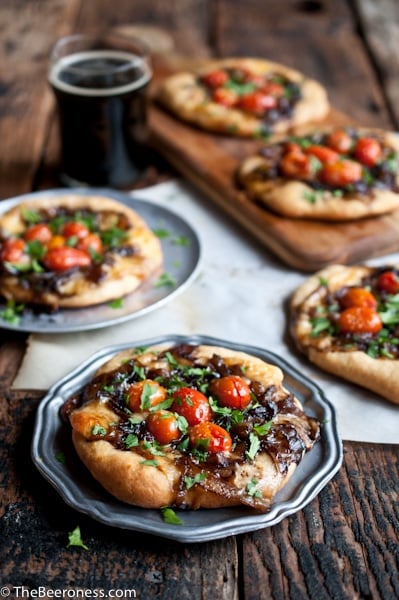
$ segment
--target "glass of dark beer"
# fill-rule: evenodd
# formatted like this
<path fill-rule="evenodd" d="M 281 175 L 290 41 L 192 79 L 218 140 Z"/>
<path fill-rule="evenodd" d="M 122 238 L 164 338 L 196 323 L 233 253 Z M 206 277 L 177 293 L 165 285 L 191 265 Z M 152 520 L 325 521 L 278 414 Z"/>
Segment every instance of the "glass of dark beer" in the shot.
<path fill-rule="evenodd" d="M 142 41 L 111 34 L 97 35 L 76 34 L 62 38 L 56 42 L 50 56 L 49 81 L 56 96 L 61 138 L 61 181 L 68 186 L 84 185 L 113 187 L 122 189 L 127 188 L 135 182 L 145 169 L 147 161 L 147 92 L 152 73 L 149 53 Z"/>

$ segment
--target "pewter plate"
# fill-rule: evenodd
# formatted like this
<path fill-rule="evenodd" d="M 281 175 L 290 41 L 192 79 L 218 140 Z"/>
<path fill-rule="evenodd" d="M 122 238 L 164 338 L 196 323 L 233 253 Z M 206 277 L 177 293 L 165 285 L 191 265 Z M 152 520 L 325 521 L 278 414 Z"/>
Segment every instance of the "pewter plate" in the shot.
<path fill-rule="evenodd" d="M 128 343 L 102 349 L 52 387 L 39 405 L 32 443 L 32 458 L 39 471 L 55 488 L 66 503 L 76 510 L 110 526 L 147 533 L 187 543 L 207 541 L 257 530 L 277 524 L 286 517 L 302 509 L 317 495 L 339 469 L 342 461 L 342 444 L 338 434 L 335 411 L 319 387 L 275 354 L 262 348 L 245 345 L 201 335 L 189 336 L 170 335 Z M 276 495 L 270 511 L 265 515 L 244 507 L 190 511 L 176 511 L 182 522 L 181 526 L 164 523 L 160 511 L 137 508 L 120 502 L 107 493 L 88 473 L 75 454 L 67 427 L 60 420 L 59 411 L 64 401 L 87 383 L 97 369 L 119 351 L 137 346 L 147 346 L 164 343 L 177 344 L 184 343 L 222 346 L 254 355 L 280 367 L 285 374 L 284 385 L 297 396 L 304 406 L 306 413 L 319 419 L 322 424 L 320 440 L 305 457 L 286 486 Z M 64 464 L 56 459 L 60 452 L 66 457 Z"/>
<path fill-rule="evenodd" d="M 65 195 L 93 195 L 113 198 L 127 205 L 137 212 L 153 230 L 163 230 L 166 236 L 160 239 L 164 257 L 163 271 L 173 279 L 173 284 L 157 286 L 159 275 L 152 278 L 131 294 L 125 297 L 120 308 L 112 308 L 108 303 L 82 309 L 61 309 L 53 313 L 43 311 L 37 312 L 27 308 L 24 311 L 18 324 L 9 323 L 0 317 L 0 327 L 18 331 L 48 333 L 60 333 L 98 329 L 136 318 L 164 305 L 188 287 L 198 273 L 201 255 L 200 241 L 193 228 L 177 214 L 164 207 L 149 201 L 133 198 L 126 194 L 111 190 L 88 188 L 81 189 L 59 189 L 33 193 L 20 196 L 0 202 L 0 215 L 21 202 L 40 200 L 42 197 L 55 196 L 61 198 Z M 0 314 L 6 307 L 3 299 L 0 303 Z"/>

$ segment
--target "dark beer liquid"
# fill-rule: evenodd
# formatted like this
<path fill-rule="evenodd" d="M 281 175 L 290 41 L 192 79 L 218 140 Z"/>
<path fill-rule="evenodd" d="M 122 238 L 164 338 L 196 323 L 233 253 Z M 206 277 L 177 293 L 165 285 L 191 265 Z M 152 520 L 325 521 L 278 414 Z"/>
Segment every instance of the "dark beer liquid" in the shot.
<path fill-rule="evenodd" d="M 145 167 L 147 130 L 146 123 L 146 91 L 151 75 L 149 68 L 140 58 L 128 53 L 110 50 L 98 51 L 94 50 L 75 54 L 60 60 L 51 70 L 49 79 L 57 99 L 61 129 L 63 182 L 70 184 L 87 184 L 96 186 L 127 187 L 134 182 Z"/>

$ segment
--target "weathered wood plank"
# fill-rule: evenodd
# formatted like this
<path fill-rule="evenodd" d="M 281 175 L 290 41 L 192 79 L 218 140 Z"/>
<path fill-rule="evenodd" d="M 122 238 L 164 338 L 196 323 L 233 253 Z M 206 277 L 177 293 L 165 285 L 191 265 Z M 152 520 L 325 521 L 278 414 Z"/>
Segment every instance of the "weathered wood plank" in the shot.
<path fill-rule="evenodd" d="M 69 508 L 36 470 L 29 459 L 31 438 L 36 408 L 41 397 L 40 393 L 19 391 L 6 393 L 0 399 L 0 486 L 2 490 L 0 510 L 0 562 L 3 576 L 2 585 L 15 585 L 101 589 L 136 589 L 137 598 L 221 599 L 270 600 L 319 600 L 365 598 L 388 600 L 399 596 L 399 583 L 396 570 L 398 539 L 399 468 L 397 448 L 392 446 L 345 443 L 344 464 L 338 474 L 307 507 L 273 527 L 248 534 L 207 543 L 186 545 L 151 536 L 107 527 Z M 67 548 L 68 535 L 78 524 L 81 528 L 82 536 L 89 549 Z"/>
<path fill-rule="evenodd" d="M 238 562 L 235 539 L 231 537 L 209 543 L 186 545 L 160 538 L 108 527 L 90 519 L 66 506 L 61 498 L 37 471 L 29 459 L 31 438 L 36 408 L 41 396 L 39 392 L 27 393 L 19 391 L 0 396 L 0 482 L 0 560 L 3 586 L 23 585 L 29 588 L 67 588 L 136 590 L 136 598 L 222 599 L 233 600 L 238 599 L 237 586 Z M 67 548 L 68 533 L 80 525 L 83 540 L 89 549 Z"/>
<path fill-rule="evenodd" d="M 391 446 L 345 443 L 344 464 L 340 471 L 318 497 L 302 511 L 273 528 L 243 537 L 243 561 L 244 597 L 248 600 L 284 600 L 291 597 L 297 600 L 318 600 L 368 598 L 387 600 L 399 597 L 399 578 L 397 572 L 397 558 L 399 531 L 397 509 L 399 497 L 399 470 L 397 447 Z"/>
<path fill-rule="evenodd" d="M 361 23 L 361 30 L 365 43 L 369 50 L 379 78 L 384 88 L 390 110 L 396 129 L 399 128 L 399 3 L 395 0 L 360 0 L 353 0 Z"/>

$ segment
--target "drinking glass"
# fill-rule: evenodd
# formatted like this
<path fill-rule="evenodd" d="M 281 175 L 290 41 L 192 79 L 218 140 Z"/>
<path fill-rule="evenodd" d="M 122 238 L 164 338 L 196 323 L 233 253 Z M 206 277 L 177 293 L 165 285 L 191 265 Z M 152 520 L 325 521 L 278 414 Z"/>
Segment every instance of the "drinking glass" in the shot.
<path fill-rule="evenodd" d="M 106 35 L 76 34 L 59 39 L 52 48 L 48 78 L 56 98 L 61 142 L 61 181 L 68 186 L 88 185 L 127 188 L 133 184 L 145 169 L 147 161 L 147 140 L 148 136 L 147 119 L 148 89 L 152 74 L 149 52 L 141 40 L 110 34 Z"/>

